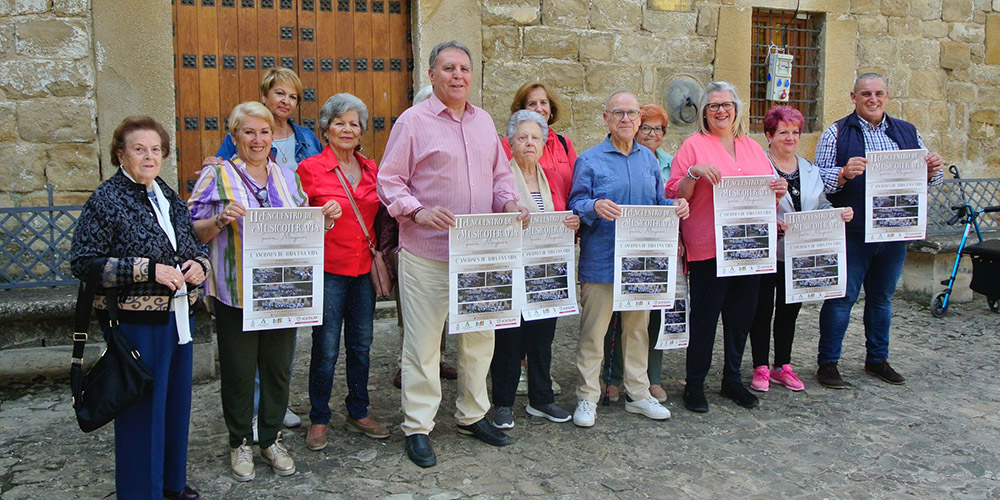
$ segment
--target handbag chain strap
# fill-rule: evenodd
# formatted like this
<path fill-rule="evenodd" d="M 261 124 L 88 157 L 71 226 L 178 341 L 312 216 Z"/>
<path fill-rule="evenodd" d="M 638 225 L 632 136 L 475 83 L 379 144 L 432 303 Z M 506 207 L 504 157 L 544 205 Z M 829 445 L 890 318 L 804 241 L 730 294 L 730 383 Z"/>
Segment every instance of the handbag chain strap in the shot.
<path fill-rule="evenodd" d="M 350 184 L 346 180 L 340 166 L 338 164 L 334 169 L 334 170 L 344 189 L 347 197 L 360 224 L 364 235 L 368 242 L 370 251 L 374 254 L 375 252 L 375 245 L 370 236 L 365 221 L 357 204 L 351 192 Z"/>

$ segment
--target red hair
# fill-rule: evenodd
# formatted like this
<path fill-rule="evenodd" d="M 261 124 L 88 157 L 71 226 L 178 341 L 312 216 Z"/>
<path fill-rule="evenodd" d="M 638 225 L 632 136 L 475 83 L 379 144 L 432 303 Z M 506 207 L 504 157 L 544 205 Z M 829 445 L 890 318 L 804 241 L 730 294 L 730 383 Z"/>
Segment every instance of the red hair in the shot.
<path fill-rule="evenodd" d="M 801 112 L 791 106 L 785 105 L 781 105 L 770 108 L 764 118 L 764 130 L 765 134 L 773 135 L 777 129 L 778 125 L 782 122 L 791 123 L 797 125 L 801 133 L 804 126 L 804 118 Z"/>
<path fill-rule="evenodd" d="M 640 124 L 647 121 L 658 120 L 663 123 L 664 127 L 669 126 L 669 120 L 667 112 L 661 106 L 654 104 L 647 104 L 640 107 Z"/>

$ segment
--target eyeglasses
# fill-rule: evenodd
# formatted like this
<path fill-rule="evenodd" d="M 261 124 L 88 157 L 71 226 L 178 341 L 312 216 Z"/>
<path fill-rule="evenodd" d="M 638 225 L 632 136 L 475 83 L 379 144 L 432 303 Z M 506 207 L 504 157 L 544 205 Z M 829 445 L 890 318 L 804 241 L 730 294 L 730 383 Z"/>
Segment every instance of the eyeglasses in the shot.
<path fill-rule="evenodd" d="M 261 208 L 271 208 L 268 195 L 269 195 L 268 191 L 266 187 L 263 187 L 255 191 L 254 195 L 258 202 Z"/>
<path fill-rule="evenodd" d="M 731 101 L 719 103 L 711 103 L 707 104 L 706 108 L 711 112 L 717 112 L 721 109 L 727 111 L 731 111 L 735 108 L 735 103 Z"/>
<path fill-rule="evenodd" d="M 639 110 L 621 110 L 609 111 L 610 115 L 617 121 L 621 121 L 627 116 L 630 121 L 634 121 L 639 118 L 640 114 Z"/>
<path fill-rule="evenodd" d="M 655 127 L 644 124 L 639 127 L 639 131 L 647 135 L 653 134 L 662 135 L 665 133 L 665 127 L 661 126 L 657 126 Z"/>

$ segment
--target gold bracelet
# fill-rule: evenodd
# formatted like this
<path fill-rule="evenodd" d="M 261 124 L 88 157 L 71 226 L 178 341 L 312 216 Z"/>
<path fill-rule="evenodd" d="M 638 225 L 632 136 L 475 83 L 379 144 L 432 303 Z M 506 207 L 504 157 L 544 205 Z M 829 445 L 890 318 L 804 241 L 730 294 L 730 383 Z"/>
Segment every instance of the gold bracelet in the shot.
<path fill-rule="evenodd" d="M 220 232 L 224 227 L 224 224 L 221 224 L 221 219 L 222 213 L 218 214 L 215 219 L 215 225 Z"/>

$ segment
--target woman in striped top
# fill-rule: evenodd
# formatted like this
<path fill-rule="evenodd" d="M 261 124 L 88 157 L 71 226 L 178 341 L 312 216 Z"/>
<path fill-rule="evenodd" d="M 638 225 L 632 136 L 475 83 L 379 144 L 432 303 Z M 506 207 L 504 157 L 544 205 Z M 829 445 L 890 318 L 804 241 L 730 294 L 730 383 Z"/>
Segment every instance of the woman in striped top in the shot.
<path fill-rule="evenodd" d="M 551 357 L 551 345 L 555 334 L 556 318 L 529 321 L 523 321 L 520 327 L 507 330 L 495 336 L 495 349 L 491 369 L 494 411 L 493 424 L 500 429 L 509 429 L 515 426 L 512 409 L 518 383 L 522 353 L 527 354 L 529 403 L 526 408 L 528 414 L 555 422 L 567 422 L 572 416 L 555 403 L 550 373 Z M 511 165 L 516 193 L 532 212 L 565 211 L 566 199 L 554 192 L 562 193 L 561 189 L 551 185 L 539 163 L 548 135 L 548 127 L 544 117 L 533 111 L 521 110 L 514 113 L 508 121 L 506 136 L 513 154 Z M 578 215 L 568 215 L 565 221 L 566 226 L 575 231 L 581 226 Z"/>

